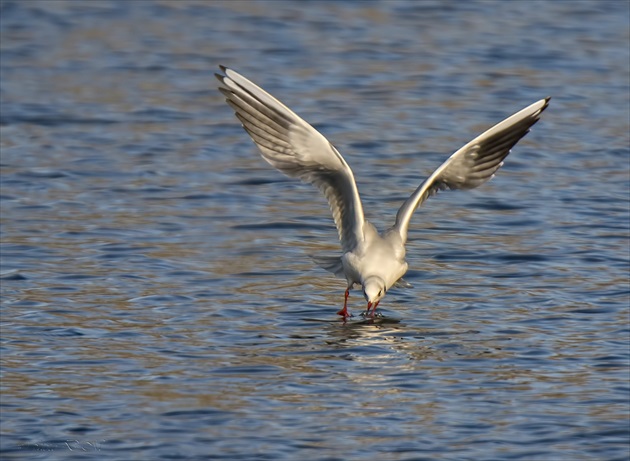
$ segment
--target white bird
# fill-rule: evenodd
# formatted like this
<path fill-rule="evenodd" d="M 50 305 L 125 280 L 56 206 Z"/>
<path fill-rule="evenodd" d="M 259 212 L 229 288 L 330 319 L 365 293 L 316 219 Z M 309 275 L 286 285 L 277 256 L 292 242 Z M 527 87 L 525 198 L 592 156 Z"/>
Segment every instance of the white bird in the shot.
<path fill-rule="evenodd" d="M 281 102 L 243 76 L 231 69 L 219 66 L 223 74 L 215 74 L 222 84 L 219 88 L 247 132 L 251 137 L 267 162 L 288 176 L 297 177 L 316 186 L 327 199 L 338 231 L 343 254 L 337 258 L 323 258 L 324 267 L 347 281 L 343 308 L 337 313 L 345 319 L 350 316 L 347 307 L 349 291 L 356 284 L 361 285 L 367 304 L 367 312 L 373 316 L 380 301 L 391 286 L 407 284 L 401 279 L 409 267 L 405 259 L 405 246 L 409 224 L 414 211 L 428 198 L 439 190 L 452 189 L 472 189 L 488 181 L 502 165 L 510 150 L 540 118 L 542 112 L 547 108 L 550 98 L 541 99 L 497 124 L 474 139 L 455 152 L 427 178 L 399 208 L 394 225 L 382 234 L 365 219 L 362 204 L 352 171 L 337 149 L 320 133 Z"/>

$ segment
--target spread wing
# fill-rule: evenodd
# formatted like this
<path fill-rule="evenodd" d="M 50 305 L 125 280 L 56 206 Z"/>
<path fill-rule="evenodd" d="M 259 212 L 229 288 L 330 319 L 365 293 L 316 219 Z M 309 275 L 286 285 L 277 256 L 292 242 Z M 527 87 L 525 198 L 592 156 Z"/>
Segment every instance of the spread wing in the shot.
<path fill-rule="evenodd" d="M 472 189 L 477 187 L 489 180 L 502 165 L 510 150 L 529 130 L 540 118 L 542 112 L 547 108 L 550 98 L 545 98 L 534 103 L 511 116 L 494 126 L 468 143 L 452 155 L 424 181 L 402 205 L 398 211 L 393 229 L 399 233 L 404 243 L 407 238 L 407 233 L 410 220 L 415 210 L 428 198 L 439 190 Z"/>
<path fill-rule="evenodd" d="M 231 69 L 221 66 L 222 74 L 215 74 L 222 84 L 219 89 L 226 97 L 226 101 L 234 110 L 236 115 L 261 152 L 264 159 L 273 166 L 289 176 L 297 177 L 316 186 L 328 200 L 344 252 L 351 250 L 363 239 L 364 216 L 361 201 L 352 171 L 335 147 L 321 134 L 282 103 L 261 88 Z"/>

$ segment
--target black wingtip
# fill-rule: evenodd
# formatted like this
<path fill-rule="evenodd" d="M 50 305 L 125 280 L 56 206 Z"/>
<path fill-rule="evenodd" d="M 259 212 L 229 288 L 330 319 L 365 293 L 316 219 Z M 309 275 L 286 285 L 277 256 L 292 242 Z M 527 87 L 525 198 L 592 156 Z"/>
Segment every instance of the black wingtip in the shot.
<path fill-rule="evenodd" d="M 224 80 L 227 76 L 227 72 L 228 68 L 226 66 L 220 65 L 219 64 L 219 68 L 223 74 L 217 73 L 214 74 L 217 79 L 222 83 L 224 83 Z"/>
<path fill-rule="evenodd" d="M 543 111 L 545 111 L 549 105 L 551 98 L 550 96 L 543 98 L 544 103 L 537 113 L 538 117 Z"/>

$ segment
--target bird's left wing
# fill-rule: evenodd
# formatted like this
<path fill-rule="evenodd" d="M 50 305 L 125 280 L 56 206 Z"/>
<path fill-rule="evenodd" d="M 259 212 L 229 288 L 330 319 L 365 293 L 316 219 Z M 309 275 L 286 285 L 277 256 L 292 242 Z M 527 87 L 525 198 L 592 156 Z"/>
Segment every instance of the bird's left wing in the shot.
<path fill-rule="evenodd" d="M 473 189 L 488 181 L 502 165 L 510 150 L 529 130 L 540 118 L 542 112 L 547 108 L 550 98 L 546 98 L 536 102 L 516 113 L 489 129 L 465 145 L 452 155 L 425 180 L 403 204 L 398 211 L 393 229 L 399 234 L 403 242 L 406 242 L 409 223 L 414 211 L 429 197 L 439 190 L 450 189 Z"/>

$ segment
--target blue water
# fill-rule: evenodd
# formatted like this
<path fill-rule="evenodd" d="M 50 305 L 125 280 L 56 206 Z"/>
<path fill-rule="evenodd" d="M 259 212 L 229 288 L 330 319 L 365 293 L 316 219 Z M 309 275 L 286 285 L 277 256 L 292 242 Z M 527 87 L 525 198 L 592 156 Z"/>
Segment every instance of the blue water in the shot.
<path fill-rule="evenodd" d="M 2 1 L 0 11 L 1 295 L 1 459 L 47 459 L 440 460 L 625 461 L 630 455 L 630 295 L 629 262 L 630 180 L 629 3 L 624 1 L 530 2 L 386 1 L 382 2 Z M 365 322 L 358 314 L 366 307 L 359 291 L 350 296 L 351 321 L 344 325 L 334 313 L 342 306 L 345 283 L 316 266 L 309 255 L 334 254 L 340 249 L 325 200 L 313 188 L 282 176 L 263 161 L 216 89 L 218 64 L 233 67 L 280 98 L 333 141 L 354 170 L 368 218 L 381 229 L 390 224 L 400 203 L 450 154 L 486 128 L 544 96 L 554 98 L 539 124 L 519 143 L 493 181 L 471 192 L 445 192 L 431 198 L 414 216 L 407 249 L 410 289 L 392 289 L 378 307 L 384 317 Z"/>

